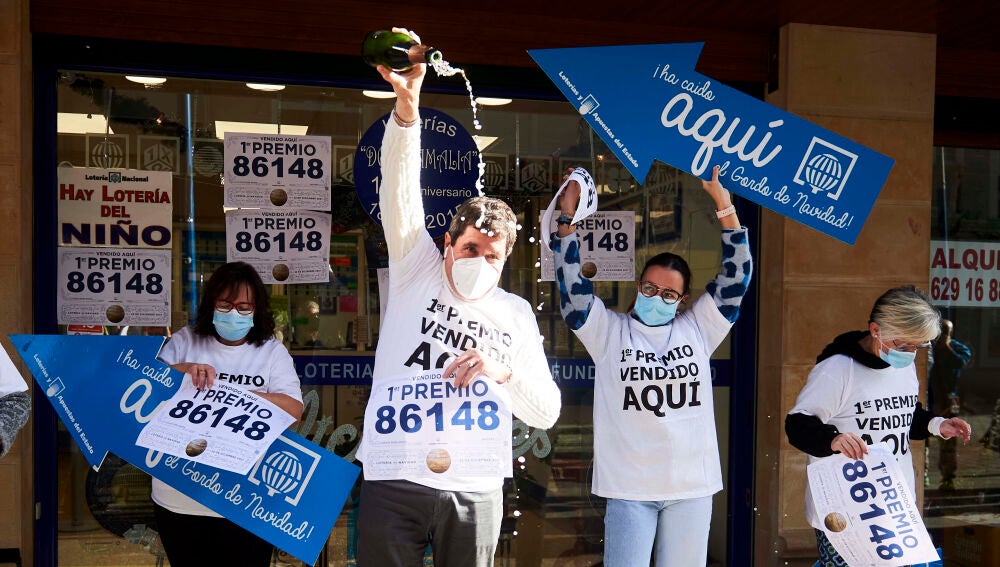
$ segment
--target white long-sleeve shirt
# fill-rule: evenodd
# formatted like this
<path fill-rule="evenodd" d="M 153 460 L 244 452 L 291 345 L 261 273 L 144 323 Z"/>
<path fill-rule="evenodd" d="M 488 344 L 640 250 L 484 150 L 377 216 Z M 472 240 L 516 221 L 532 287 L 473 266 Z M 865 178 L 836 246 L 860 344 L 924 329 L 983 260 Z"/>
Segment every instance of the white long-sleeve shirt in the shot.
<path fill-rule="evenodd" d="M 249 342 L 235 346 L 225 345 L 214 338 L 195 334 L 190 327 L 185 327 L 173 335 L 160 351 L 159 359 L 170 365 L 188 362 L 193 362 L 211 365 L 219 374 L 217 380 L 224 380 L 223 375 L 242 378 L 228 381 L 235 387 L 249 391 L 256 390 L 266 393 L 283 394 L 301 403 L 302 398 L 300 382 L 291 357 L 284 345 L 272 337 L 259 347 Z M 152 482 L 152 499 L 161 506 L 175 513 L 219 517 L 216 513 L 155 477 Z"/>
<path fill-rule="evenodd" d="M 382 179 L 379 201 L 389 256 L 389 291 L 384 320 L 381 324 L 373 380 L 373 387 L 396 376 L 443 368 L 452 357 L 471 347 L 509 366 L 513 373 L 505 386 L 510 395 L 513 414 L 532 427 L 549 428 L 556 422 L 561 406 L 561 393 L 552 378 L 533 310 L 524 299 L 496 287 L 486 298 L 471 302 L 458 297 L 450 289 L 444 269 L 444 260 L 425 228 L 420 186 L 420 127 L 401 128 L 391 119 L 387 123 L 381 151 Z M 502 486 L 502 477 L 451 478 L 444 480 L 429 472 L 404 479 L 438 489 L 462 491 L 488 491 Z M 364 462 L 366 445 L 364 437 L 357 458 Z"/>

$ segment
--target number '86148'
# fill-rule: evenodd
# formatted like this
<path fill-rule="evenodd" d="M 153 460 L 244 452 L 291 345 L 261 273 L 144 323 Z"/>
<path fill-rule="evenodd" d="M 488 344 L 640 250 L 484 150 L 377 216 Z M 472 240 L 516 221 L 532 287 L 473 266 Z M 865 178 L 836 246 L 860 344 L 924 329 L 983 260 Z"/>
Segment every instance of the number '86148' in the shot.
<path fill-rule="evenodd" d="M 122 273 L 115 272 L 106 277 L 102 272 L 95 271 L 88 274 L 78 271 L 72 271 L 67 274 L 67 290 L 73 293 L 80 293 L 86 291 L 96 294 L 102 293 L 107 289 L 116 294 L 121 293 L 122 287 Z M 142 273 L 134 273 L 124 285 L 124 289 L 138 294 L 147 293 L 153 295 L 160 294 L 163 290 L 162 275 L 155 273 L 145 274 L 145 280 Z"/>
<path fill-rule="evenodd" d="M 314 158 L 304 162 L 301 157 L 294 160 L 286 171 L 284 158 L 278 158 L 270 161 L 265 157 L 256 157 L 251 161 L 248 156 L 240 155 L 234 157 L 232 170 L 235 176 L 244 177 L 250 175 L 257 177 L 264 177 L 273 172 L 277 177 L 294 176 L 300 178 L 307 177 L 311 179 L 320 179 L 324 176 L 322 160 Z"/>
<path fill-rule="evenodd" d="M 919 543 L 917 537 L 912 534 L 913 528 L 900 502 L 900 496 L 889 475 L 875 480 L 886 488 L 882 491 L 883 501 L 888 505 L 884 508 L 874 502 L 879 492 L 874 484 L 863 479 L 868 476 L 869 469 L 863 461 L 859 460 L 843 465 L 842 469 L 843 479 L 854 483 L 850 488 L 850 496 L 855 502 L 864 503 L 873 500 L 869 505 L 870 510 L 859 515 L 861 521 L 869 523 L 870 536 L 869 540 L 877 545 L 876 552 L 881 559 L 889 559 L 902 556 L 904 552 L 903 546 L 914 549 Z M 887 509 L 894 514 L 892 520 L 902 516 L 902 522 L 897 522 L 896 531 L 882 526 L 873 520 L 886 515 Z M 892 540 L 898 537 L 902 545 L 895 543 L 882 544 L 888 540 Z M 880 468 L 885 468 L 884 463 Z"/>
<path fill-rule="evenodd" d="M 192 424 L 200 424 L 210 417 L 214 418 L 209 427 L 215 428 L 221 422 L 223 426 L 228 427 L 235 433 L 241 432 L 250 440 L 261 440 L 271 427 L 265 422 L 257 420 L 252 421 L 249 426 L 246 425 L 251 416 L 247 414 L 241 413 L 230 418 L 223 422 L 222 420 L 229 408 L 224 406 L 210 412 L 213 407 L 209 404 L 202 404 L 195 406 L 192 400 L 181 400 L 169 412 L 169 416 L 176 419 L 182 419 L 186 417 Z"/>
<path fill-rule="evenodd" d="M 497 403 L 489 400 L 479 402 L 474 412 L 472 402 L 466 401 L 453 413 L 449 420 L 451 425 L 469 430 L 477 426 L 482 430 L 489 431 L 497 428 L 500 424 L 500 419 L 497 413 L 499 407 Z M 396 408 L 390 405 L 380 406 L 376 412 L 377 418 L 375 425 L 376 431 L 381 434 L 389 434 L 396 430 L 397 426 L 407 433 L 413 433 L 420 430 L 423 424 L 419 405 L 413 404 L 408 404 L 401 407 L 397 419 Z M 443 431 L 445 424 L 443 405 L 439 402 L 423 412 L 425 418 L 433 418 L 435 431 Z"/>

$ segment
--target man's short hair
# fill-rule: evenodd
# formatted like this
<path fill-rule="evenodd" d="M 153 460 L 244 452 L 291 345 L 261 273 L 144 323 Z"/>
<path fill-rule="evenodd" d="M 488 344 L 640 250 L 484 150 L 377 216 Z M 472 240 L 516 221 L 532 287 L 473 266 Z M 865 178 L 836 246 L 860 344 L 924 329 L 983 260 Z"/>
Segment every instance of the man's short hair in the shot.
<path fill-rule="evenodd" d="M 460 204 L 457 208 L 448 231 L 453 245 L 465 231 L 467 227 L 472 226 L 484 232 L 491 237 L 503 237 L 505 241 L 505 258 L 509 256 L 516 240 L 517 228 L 517 220 L 514 213 L 507 203 L 497 198 L 481 196 L 468 199 Z"/>

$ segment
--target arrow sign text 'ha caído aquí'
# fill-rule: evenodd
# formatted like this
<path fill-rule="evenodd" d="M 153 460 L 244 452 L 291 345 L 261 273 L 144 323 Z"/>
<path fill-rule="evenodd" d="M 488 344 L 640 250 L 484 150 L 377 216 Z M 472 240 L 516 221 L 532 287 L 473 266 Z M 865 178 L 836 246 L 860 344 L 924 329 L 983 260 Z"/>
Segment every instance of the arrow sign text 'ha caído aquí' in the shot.
<path fill-rule="evenodd" d="M 641 185 L 655 158 L 706 180 L 715 165 L 721 166 L 721 183 L 734 193 L 845 242 L 853 245 L 894 163 L 885 156 L 791 114 L 694 72 L 703 43 L 528 50 L 533 58 Z"/>
<path fill-rule="evenodd" d="M 10 335 L 12 343 L 92 467 L 99 467 L 109 451 L 310 565 L 316 561 L 361 469 L 289 430 L 282 432 L 247 474 L 240 474 L 136 446 L 135 442 L 143 428 L 164 405 L 178 389 L 185 376 L 156 359 L 164 339 L 157 337 L 32 335 Z"/>

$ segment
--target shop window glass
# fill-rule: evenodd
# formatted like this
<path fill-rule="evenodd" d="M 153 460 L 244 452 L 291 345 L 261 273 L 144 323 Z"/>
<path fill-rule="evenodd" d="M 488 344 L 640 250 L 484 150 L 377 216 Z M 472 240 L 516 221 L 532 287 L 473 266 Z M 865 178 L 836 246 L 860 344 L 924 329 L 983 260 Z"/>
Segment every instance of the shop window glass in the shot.
<path fill-rule="evenodd" d="M 942 548 L 945 564 L 976 566 L 996 565 L 1000 554 L 1000 526 L 995 519 L 1000 501 L 1000 383 L 996 378 L 1000 362 L 1000 178 L 1000 150 L 940 147 L 934 149 L 934 165 L 930 293 L 944 316 L 953 323 L 952 338 L 959 343 L 948 350 L 940 345 L 934 348 L 928 379 L 928 407 L 939 416 L 960 416 L 972 425 L 972 441 L 966 445 L 957 440 L 930 439 L 927 444 L 927 464 L 925 474 L 924 519 L 937 545 Z"/>
<path fill-rule="evenodd" d="M 192 321 L 201 285 L 227 259 L 223 200 L 223 131 L 263 131 L 330 136 L 333 156 L 330 279 L 326 284 L 271 284 L 278 336 L 296 358 L 306 405 L 297 432 L 351 461 L 357 448 L 380 325 L 380 269 L 386 267 L 385 242 L 380 229 L 354 195 L 354 150 L 365 131 L 391 108 L 391 101 L 372 99 L 353 89 L 288 85 L 283 91 L 250 90 L 244 83 L 168 77 L 160 86 L 143 86 L 116 74 L 65 70 L 58 77 L 57 167 L 106 167 L 171 171 L 174 188 L 170 328 L 104 325 L 96 333 L 166 336 Z M 563 413 L 557 425 L 548 431 L 534 430 L 515 420 L 515 476 L 506 484 L 506 513 L 497 554 L 499 564 L 600 564 L 604 503 L 591 493 L 593 372 L 586 352 L 559 317 L 556 285 L 542 279 L 538 220 L 568 166 L 589 168 L 598 184 L 601 209 L 634 212 L 635 234 L 630 236 L 637 272 L 652 255 L 669 250 L 687 257 L 693 272 L 692 291 L 696 297 L 719 269 L 720 245 L 713 204 L 696 178 L 657 162 L 644 185 L 638 185 L 579 115 L 563 102 L 516 100 L 503 107 L 479 107 L 483 131 L 475 132 L 467 94 L 423 94 L 423 106 L 446 112 L 478 137 L 486 162 L 485 191 L 510 203 L 523 227 L 500 284 L 535 305 L 546 351 L 563 391 Z M 126 463 L 112 460 L 99 471 L 91 470 L 60 423 L 59 444 L 59 561 L 61 565 L 163 564 L 162 549 L 156 540 L 148 477 Z M 330 565 L 354 565 L 356 500 L 348 500 L 320 560 Z M 709 555 L 720 564 L 726 563 L 726 492 L 716 495 Z M 635 282 L 596 282 L 596 292 L 611 309 L 626 311 L 636 294 Z M 729 397 L 727 385 L 716 383 L 715 401 L 724 477 L 728 469 Z M 993 328 L 999 323 L 987 315 L 957 316 L 958 336 Z M 977 342 L 977 367 L 985 373 L 989 345 Z M 728 339 L 714 355 L 720 362 L 730 358 Z M 279 553 L 279 561 L 294 565 L 296 560 Z M 994 174 L 993 207 L 995 220 L 996 195 Z"/>

